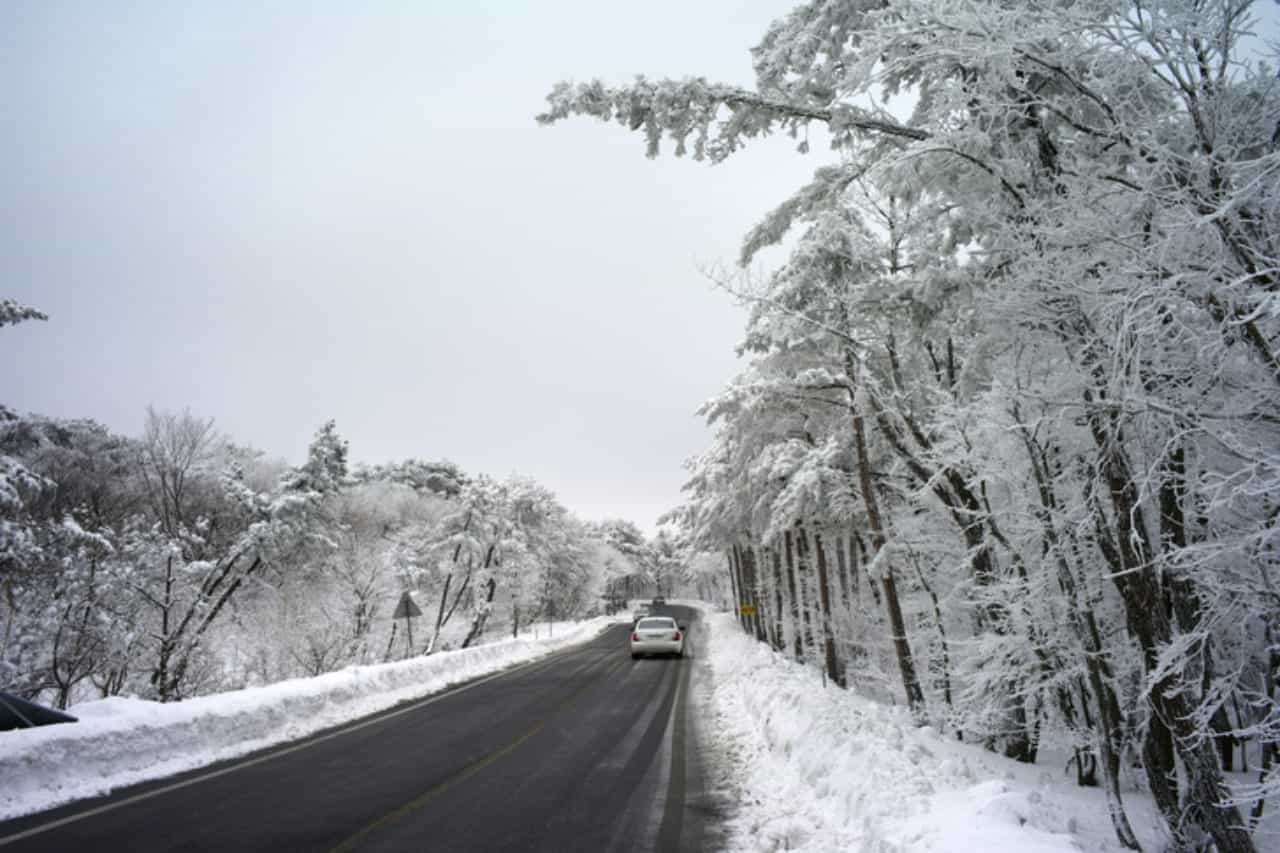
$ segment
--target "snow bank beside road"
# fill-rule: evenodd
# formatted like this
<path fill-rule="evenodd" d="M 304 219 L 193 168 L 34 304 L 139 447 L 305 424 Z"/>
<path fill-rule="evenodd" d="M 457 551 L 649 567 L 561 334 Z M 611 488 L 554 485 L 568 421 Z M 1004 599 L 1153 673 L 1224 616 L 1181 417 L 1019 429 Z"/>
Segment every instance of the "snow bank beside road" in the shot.
<path fill-rule="evenodd" d="M 1022 853 L 1054 853 L 1113 847 L 1115 842 L 1100 791 L 1069 791 L 1070 781 L 1057 778 L 1047 768 L 1022 765 L 914 726 L 903 709 L 887 707 L 833 686 L 823 690 L 817 673 L 795 664 L 744 634 L 731 615 L 703 611 L 703 648 L 712 676 L 711 710 L 715 718 L 708 727 L 735 761 L 730 778 L 739 807 L 731 820 L 729 848 L 734 851 L 933 851 L 1016 850 Z"/>
<path fill-rule="evenodd" d="M 580 623 L 558 625 L 550 637 L 541 625 L 542 636 L 526 636 L 400 662 L 350 668 L 313 678 L 297 679 L 168 704 L 119 698 L 83 703 L 70 710 L 81 722 L 0 733 L 0 821 L 139 782 L 167 776 L 292 740 L 443 690 L 449 686 L 539 658 L 557 650 L 587 641 L 615 622 L 615 617 L 600 617 Z"/>

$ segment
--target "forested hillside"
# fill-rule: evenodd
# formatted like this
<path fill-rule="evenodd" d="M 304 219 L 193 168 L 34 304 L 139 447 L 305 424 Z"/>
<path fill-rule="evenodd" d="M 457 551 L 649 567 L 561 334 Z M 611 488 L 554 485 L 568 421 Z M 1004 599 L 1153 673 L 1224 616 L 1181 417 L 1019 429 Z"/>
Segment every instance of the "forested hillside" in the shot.
<path fill-rule="evenodd" d="M 556 85 L 542 123 L 585 114 L 642 133 L 649 157 L 664 147 L 717 163 L 771 134 L 787 134 L 808 153 L 811 128 L 833 148 L 812 177 L 744 237 L 740 269 L 711 276 L 749 309 L 741 372 L 702 411 L 716 431 L 711 447 L 691 463 L 687 503 L 674 514 L 695 546 L 725 554 L 744 629 L 824 670 L 830 681 L 909 705 L 919 720 L 1029 763 L 1048 739 L 1070 744 L 1080 784 L 1104 786 L 1117 840 L 1136 850 L 1120 776 L 1135 766 L 1181 848 L 1254 851 L 1253 827 L 1278 793 L 1280 643 L 1280 312 L 1280 93 L 1274 64 L 1258 63 L 1251 2 L 1178 0 L 1021 3 L 926 0 L 814 0 L 777 19 L 753 50 L 755 90 L 693 78 Z M 784 256 L 765 274 L 750 265 L 768 247 Z M 1228 786 L 1226 772 L 1249 767 L 1250 784 Z"/>
<path fill-rule="evenodd" d="M 142 436 L 122 436 L 95 422 L 24 415 L 0 406 L 0 688 L 55 705 L 119 694 L 169 700 L 475 644 L 483 638 L 527 630 L 534 621 L 575 619 L 606 609 L 606 596 L 651 592 L 671 565 L 634 525 L 625 521 L 584 522 L 570 513 L 549 490 L 528 478 L 467 474 L 448 461 L 355 466 L 333 422 L 320 426 L 301 466 L 289 466 L 220 434 L 210 418 L 148 410 Z M 44 318 L 39 312 L 8 301 L 0 303 L 0 325 Z M 392 617 L 403 593 L 410 593 L 422 614 L 411 621 Z"/>

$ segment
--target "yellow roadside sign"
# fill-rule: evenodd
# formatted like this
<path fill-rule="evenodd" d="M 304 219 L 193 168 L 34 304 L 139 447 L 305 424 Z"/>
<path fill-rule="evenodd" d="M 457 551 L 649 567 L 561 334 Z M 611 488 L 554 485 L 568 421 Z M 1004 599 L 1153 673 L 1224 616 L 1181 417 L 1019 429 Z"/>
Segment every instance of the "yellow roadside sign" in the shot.
<path fill-rule="evenodd" d="M 738 610 L 741 615 L 755 615 L 757 609 L 755 605 L 747 604 L 739 606 Z"/>

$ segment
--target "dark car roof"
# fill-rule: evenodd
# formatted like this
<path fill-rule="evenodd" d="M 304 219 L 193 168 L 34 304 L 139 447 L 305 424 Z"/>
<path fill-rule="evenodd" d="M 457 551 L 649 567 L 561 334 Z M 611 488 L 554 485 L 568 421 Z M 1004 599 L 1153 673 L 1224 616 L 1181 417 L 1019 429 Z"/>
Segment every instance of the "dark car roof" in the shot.
<path fill-rule="evenodd" d="M 0 692 L 0 731 L 66 722 L 77 722 L 76 718 L 63 712 L 36 704 L 9 693 Z"/>

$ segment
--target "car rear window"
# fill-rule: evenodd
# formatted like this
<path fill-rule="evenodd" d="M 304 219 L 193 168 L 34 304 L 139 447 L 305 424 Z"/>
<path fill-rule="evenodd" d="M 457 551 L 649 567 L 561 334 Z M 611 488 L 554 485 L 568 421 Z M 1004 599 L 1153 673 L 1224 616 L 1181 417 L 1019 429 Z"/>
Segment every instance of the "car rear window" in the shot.
<path fill-rule="evenodd" d="M 655 630 L 659 630 L 663 629 L 670 630 L 676 628 L 674 620 L 665 618 L 651 618 L 641 620 L 637 626 L 638 629 Z"/>

